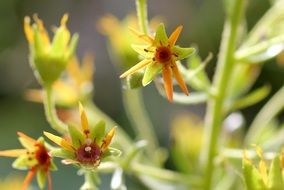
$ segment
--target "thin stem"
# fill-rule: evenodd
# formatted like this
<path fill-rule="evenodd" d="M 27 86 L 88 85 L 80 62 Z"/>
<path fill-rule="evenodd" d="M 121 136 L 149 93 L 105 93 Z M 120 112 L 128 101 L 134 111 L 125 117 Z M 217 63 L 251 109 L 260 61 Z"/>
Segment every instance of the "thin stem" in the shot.
<path fill-rule="evenodd" d="M 245 144 L 248 145 L 254 142 L 253 141 L 253 140 L 256 134 L 271 122 L 272 119 L 279 113 L 284 109 L 284 86 L 282 86 L 278 92 L 270 99 L 260 111 L 255 118 L 252 123 L 246 136 L 245 140 Z"/>
<path fill-rule="evenodd" d="M 138 176 L 142 174 L 150 176 L 157 179 L 169 182 L 175 182 L 173 183 L 183 184 L 189 186 L 193 186 L 195 187 L 200 186 L 200 178 L 195 176 L 196 177 L 190 177 L 189 179 L 189 176 L 185 175 L 169 170 L 159 168 L 151 166 L 147 166 L 142 164 L 137 163 L 133 163 L 129 169 L 133 172 L 137 173 Z"/>
<path fill-rule="evenodd" d="M 217 64 L 217 69 L 214 78 L 213 82 L 213 86 L 216 90 L 216 96 L 210 98 L 207 107 L 206 119 L 205 124 L 205 138 L 202 161 L 205 161 L 205 174 L 204 189 L 207 190 L 211 189 L 212 183 L 212 179 L 214 172 L 215 167 L 214 165 L 214 161 L 217 151 L 218 139 L 220 131 L 224 117 L 224 104 L 226 97 L 227 90 L 227 86 L 233 70 L 235 62 L 234 58 L 234 54 L 236 47 L 237 36 L 237 32 L 238 26 L 240 22 L 243 10 L 244 4 L 244 0 L 235 0 L 233 9 L 234 11 L 231 18 L 228 19 L 225 24 L 223 34 L 219 58 Z"/>
<path fill-rule="evenodd" d="M 56 110 L 54 101 L 52 93 L 52 86 L 45 86 L 44 91 L 44 100 L 43 100 L 45 112 L 47 120 L 53 129 L 54 129 L 60 133 L 63 134 L 65 133 L 67 129 L 67 125 L 61 121 L 58 117 L 56 113 Z"/>
<path fill-rule="evenodd" d="M 155 157 L 155 152 L 157 151 L 158 143 L 153 128 L 153 126 L 145 110 L 144 103 L 142 97 L 141 91 L 136 89 L 134 90 L 123 90 L 123 101 L 126 111 L 127 115 L 128 115 L 136 134 L 137 134 L 140 139 L 145 139 L 148 143 L 148 144 L 146 148 L 146 152 L 149 157 L 149 158 L 153 158 L 154 155 Z M 157 159 L 152 160 L 155 162 L 156 160 Z"/>
<path fill-rule="evenodd" d="M 136 0 L 136 5 L 137 15 L 139 23 L 140 30 L 144 32 L 146 34 L 148 34 L 148 26 L 147 9 L 147 0 Z"/>
<path fill-rule="evenodd" d="M 279 36 L 271 38 L 271 39 L 261 42 L 256 45 L 249 47 L 241 49 L 240 50 L 236 52 L 235 56 L 238 61 L 243 61 L 247 59 L 252 56 L 256 55 L 264 51 L 269 49 L 270 48 L 274 48 L 276 44 L 279 48 L 275 49 L 276 51 L 277 52 L 283 50 L 283 45 L 282 45 L 284 41 L 284 35 L 279 35 Z"/>
<path fill-rule="evenodd" d="M 85 178 L 85 182 L 84 183 L 81 187 L 80 190 L 98 190 L 97 186 L 96 186 L 99 182 L 96 175 L 97 175 L 96 173 L 89 171 L 85 171 L 84 174 Z"/>

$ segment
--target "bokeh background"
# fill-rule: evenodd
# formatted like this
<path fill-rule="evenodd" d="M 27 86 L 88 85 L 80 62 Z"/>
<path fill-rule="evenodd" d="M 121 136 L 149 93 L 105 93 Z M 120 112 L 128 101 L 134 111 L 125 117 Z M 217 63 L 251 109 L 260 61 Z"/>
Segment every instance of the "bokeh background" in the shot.
<path fill-rule="evenodd" d="M 15 131 L 21 131 L 35 138 L 42 134 L 42 130 L 50 130 L 45 118 L 42 105 L 25 101 L 23 95 L 26 89 L 39 87 L 30 68 L 28 61 L 28 46 L 23 34 L 23 16 L 37 14 L 44 20 L 47 30 L 59 24 L 59 20 L 64 13 L 69 13 L 70 17 L 68 26 L 72 33 L 78 32 L 80 36 L 77 52 L 78 57 L 82 57 L 85 52 L 94 53 L 96 69 L 94 81 L 95 94 L 93 98 L 95 104 L 127 130 L 129 130 L 130 125 L 122 105 L 121 85 L 118 79 L 119 73 L 109 57 L 106 44 L 106 38 L 98 32 L 96 24 L 101 17 L 110 13 L 121 19 L 130 13 L 135 13 L 135 0 L 0 0 L 0 149 L 18 148 L 19 144 Z M 168 32 L 172 31 L 176 26 L 182 24 L 184 29 L 179 40 L 180 46 L 187 46 L 194 43 L 198 45 L 201 57 L 205 58 L 209 52 L 213 52 L 214 58 L 206 69 L 211 77 L 215 67 L 214 63 L 218 52 L 224 18 L 223 0 L 148 0 L 149 19 L 155 16 L 161 16 L 166 23 Z M 169 132 L 171 120 L 177 115 L 184 112 L 191 112 L 203 117 L 206 105 L 194 106 L 184 106 L 169 104 L 166 99 L 160 96 L 153 85 L 148 85 L 143 91 L 146 107 L 152 120 L 161 145 L 167 148 L 169 144 Z M 272 88 L 272 95 L 284 82 L 284 65 L 277 64 L 275 60 L 271 61 L 263 66 L 262 72 L 254 88 L 258 87 L 264 84 L 270 84 Z M 77 177 L 75 168 L 60 165 L 60 171 L 52 174 L 55 189 L 78 189 L 83 182 L 83 178 Z M 246 14 L 249 30 L 270 6 L 270 2 L 266 0 L 251 0 Z M 4 178 L 9 175 L 25 175 L 25 173 L 17 171 L 11 169 L 12 159 L 0 158 L 0 178 Z M 250 122 L 253 116 L 267 100 L 267 98 L 256 105 L 241 111 L 245 114 L 246 122 Z M 167 167 L 172 167 L 169 159 Z"/>

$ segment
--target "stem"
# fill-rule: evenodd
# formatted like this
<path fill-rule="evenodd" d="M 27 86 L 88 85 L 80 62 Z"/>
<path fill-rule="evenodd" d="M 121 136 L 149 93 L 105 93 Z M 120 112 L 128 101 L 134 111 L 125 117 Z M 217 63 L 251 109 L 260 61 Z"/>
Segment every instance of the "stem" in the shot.
<path fill-rule="evenodd" d="M 169 170 L 159 168 L 151 166 L 147 166 L 142 164 L 137 163 L 133 163 L 129 169 L 133 172 L 137 173 L 137 175 L 142 175 L 142 174 L 150 176 L 154 178 L 168 182 L 172 182 L 180 184 L 182 184 L 190 186 L 200 186 L 200 178 L 198 177 L 190 177 L 189 179 L 189 176 L 185 175 Z"/>
<path fill-rule="evenodd" d="M 155 134 L 153 130 L 153 126 L 145 110 L 144 103 L 142 97 L 141 91 L 136 89 L 132 90 L 123 90 L 123 102 L 129 119 L 133 126 L 136 133 L 140 139 L 144 139 L 149 143 L 146 147 L 146 152 L 149 157 L 149 158 L 153 158 L 155 155 L 156 150 L 157 152 L 158 142 L 155 135 Z M 156 160 L 157 159 L 153 160 L 155 162 Z"/>
<path fill-rule="evenodd" d="M 249 129 L 245 139 L 245 144 L 248 145 L 252 143 L 256 134 L 259 134 L 260 129 L 261 130 L 269 124 L 274 117 L 284 109 L 284 86 L 282 86 L 278 92 L 269 100 L 257 115 L 253 121 Z"/>
<path fill-rule="evenodd" d="M 98 190 L 97 186 L 96 186 L 99 182 L 99 181 L 95 173 L 90 171 L 85 171 L 84 175 L 85 177 L 85 181 L 83 185 L 81 186 L 80 190 Z"/>
<path fill-rule="evenodd" d="M 229 85 L 229 80 L 232 74 L 235 62 L 234 58 L 234 54 L 236 47 L 237 36 L 237 32 L 238 26 L 240 22 L 243 10 L 244 4 L 244 0 L 235 0 L 233 9 L 234 11 L 231 18 L 226 21 L 224 28 L 219 58 L 217 64 L 217 69 L 214 78 L 213 82 L 213 86 L 216 90 L 216 96 L 210 98 L 208 103 L 205 124 L 205 134 L 204 151 L 202 157 L 203 161 L 205 161 L 205 174 L 204 189 L 207 190 L 211 189 L 213 173 L 215 168 L 213 162 L 217 152 L 218 139 L 220 131 L 224 117 L 224 103 L 226 98 L 227 88 L 228 83 Z"/>
<path fill-rule="evenodd" d="M 137 15 L 139 23 L 140 30 L 144 32 L 146 34 L 148 34 L 148 26 L 147 9 L 147 3 L 146 1 L 148 0 L 136 0 L 136 5 Z"/>
<path fill-rule="evenodd" d="M 56 113 L 56 110 L 54 101 L 52 93 L 52 86 L 45 86 L 44 91 L 44 99 L 43 101 L 44 105 L 45 113 L 47 120 L 51 126 L 51 127 L 57 131 L 62 134 L 66 133 L 67 129 L 67 125 L 61 121 L 58 117 Z"/>

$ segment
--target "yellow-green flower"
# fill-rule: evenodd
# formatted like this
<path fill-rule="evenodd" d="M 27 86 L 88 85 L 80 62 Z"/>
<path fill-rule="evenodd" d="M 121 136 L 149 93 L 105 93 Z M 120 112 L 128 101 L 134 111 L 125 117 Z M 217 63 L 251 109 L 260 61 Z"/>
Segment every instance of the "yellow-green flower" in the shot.
<path fill-rule="evenodd" d="M 24 19 L 24 31 L 27 39 L 30 46 L 30 61 L 31 65 L 35 71 L 36 76 L 40 82 L 45 85 L 49 85 L 58 79 L 63 70 L 65 70 L 66 66 L 70 59 L 73 55 L 77 45 L 78 39 L 78 35 L 75 33 L 70 41 L 70 33 L 67 28 L 66 25 L 68 19 L 68 15 L 66 13 L 61 20 L 60 27 L 56 28 L 54 37 L 51 43 L 47 32 L 42 21 L 35 15 L 33 16 L 35 23 L 31 25 L 30 23 L 31 19 L 27 15 Z"/>
<path fill-rule="evenodd" d="M 194 48 L 182 48 L 175 45 L 178 38 L 182 29 L 182 26 L 177 27 L 175 31 L 168 38 L 165 29 L 164 24 L 160 24 L 157 29 L 154 38 L 145 34 L 140 33 L 134 30 L 132 30 L 134 34 L 144 41 L 147 45 L 132 45 L 133 49 L 142 56 L 145 58 L 143 60 L 122 74 L 119 78 L 123 78 L 136 72 L 141 69 L 146 68 L 142 82 L 143 86 L 145 86 L 151 82 L 156 74 L 158 74 L 162 69 L 162 74 L 164 82 L 164 87 L 169 101 L 173 101 L 173 92 L 172 73 L 185 95 L 189 95 L 186 85 L 179 71 L 177 66 L 176 61 L 181 60 L 189 56 L 195 52 Z"/>
<path fill-rule="evenodd" d="M 42 189 L 45 187 L 46 177 L 48 181 L 48 189 L 51 190 L 51 181 L 50 170 L 56 170 L 56 167 L 51 158 L 49 154 L 45 143 L 42 137 L 36 140 L 20 132 L 18 132 L 20 142 L 25 149 L 17 149 L 0 151 L 0 156 L 11 157 L 17 157 L 13 164 L 13 167 L 19 169 L 25 169 L 29 170 L 29 171 L 24 181 L 22 186 L 22 190 L 25 190 L 29 185 L 34 175 L 37 174 L 37 179 L 39 187 Z"/>
<path fill-rule="evenodd" d="M 93 77 L 94 69 L 93 61 L 94 59 L 92 55 L 87 54 L 83 57 L 82 64 L 80 64 L 77 58 L 72 58 L 68 64 L 66 70 L 66 75 L 64 72 L 64 77 L 60 78 L 60 79 L 55 81 L 52 86 L 54 98 L 57 105 L 66 107 L 73 106 L 79 101 L 84 101 L 92 95 L 93 89 L 92 81 Z M 34 89 L 26 91 L 26 99 L 36 102 L 43 102 L 43 91 Z"/>
<path fill-rule="evenodd" d="M 70 125 L 68 129 L 69 133 L 71 139 L 66 139 L 52 134 L 44 131 L 45 136 L 62 148 L 51 152 L 53 156 L 64 158 L 63 163 L 66 164 L 72 164 L 79 165 L 83 167 L 91 169 L 95 169 L 99 165 L 101 161 L 104 157 L 120 153 L 120 151 L 109 147 L 110 144 L 115 133 L 115 128 L 113 128 L 105 135 L 105 122 L 99 122 L 95 127 L 89 127 L 88 120 L 85 112 L 83 106 L 79 104 L 80 115 L 81 121 L 81 130 L 79 130 L 75 127 Z"/>
<path fill-rule="evenodd" d="M 246 183 L 247 189 L 252 190 L 278 190 L 283 189 L 284 185 L 284 177 L 281 170 L 281 158 L 279 155 L 275 155 L 271 162 L 270 167 L 267 165 L 267 161 L 264 159 L 264 155 L 262 150 L 259 146 L 255 146 L 256 153 L 259 158 L 259 160 L 258 164 L 254 164 L 252 160 L 250 159 L 248 154 L 247 151 L 244 151 L 243 164 L 243 168 L 244 178 Z"/>

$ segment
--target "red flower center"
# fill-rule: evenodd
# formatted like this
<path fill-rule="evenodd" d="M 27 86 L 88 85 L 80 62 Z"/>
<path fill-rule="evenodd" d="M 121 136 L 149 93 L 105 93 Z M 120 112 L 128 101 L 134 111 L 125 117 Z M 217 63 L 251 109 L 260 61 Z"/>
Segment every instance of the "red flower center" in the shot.
<path fill-rule="evenodd" d="M 157 48 L 155 54 L 155 60 L 158 62 L 163 63 L 167 63 L 171 58 L 172 53 L 171 52 L 170 48 L 163 46 L 161 46 Z"/>
<path fill-rule="evenodd" d="M 100 148 L 97 144 L 93 142 L 94 143 L 88 144 L 84 144 L 79 148 L 77 149 L 76 154 L 77 159 L 80 163 L 91 164 L 97 164 L 100 158 L 100 154 L 101 152 Z"/>
<path fill-rule="evenodd" d="M 48 152 L 44 146 L 40 144 L 37 145 L 38 148 L 35 153 L 35 157 L 38 162 L 39 165 L 43 166 L 47 166 L 47 167 L 49 166 L 51 157 L 49 156 Z"/>

